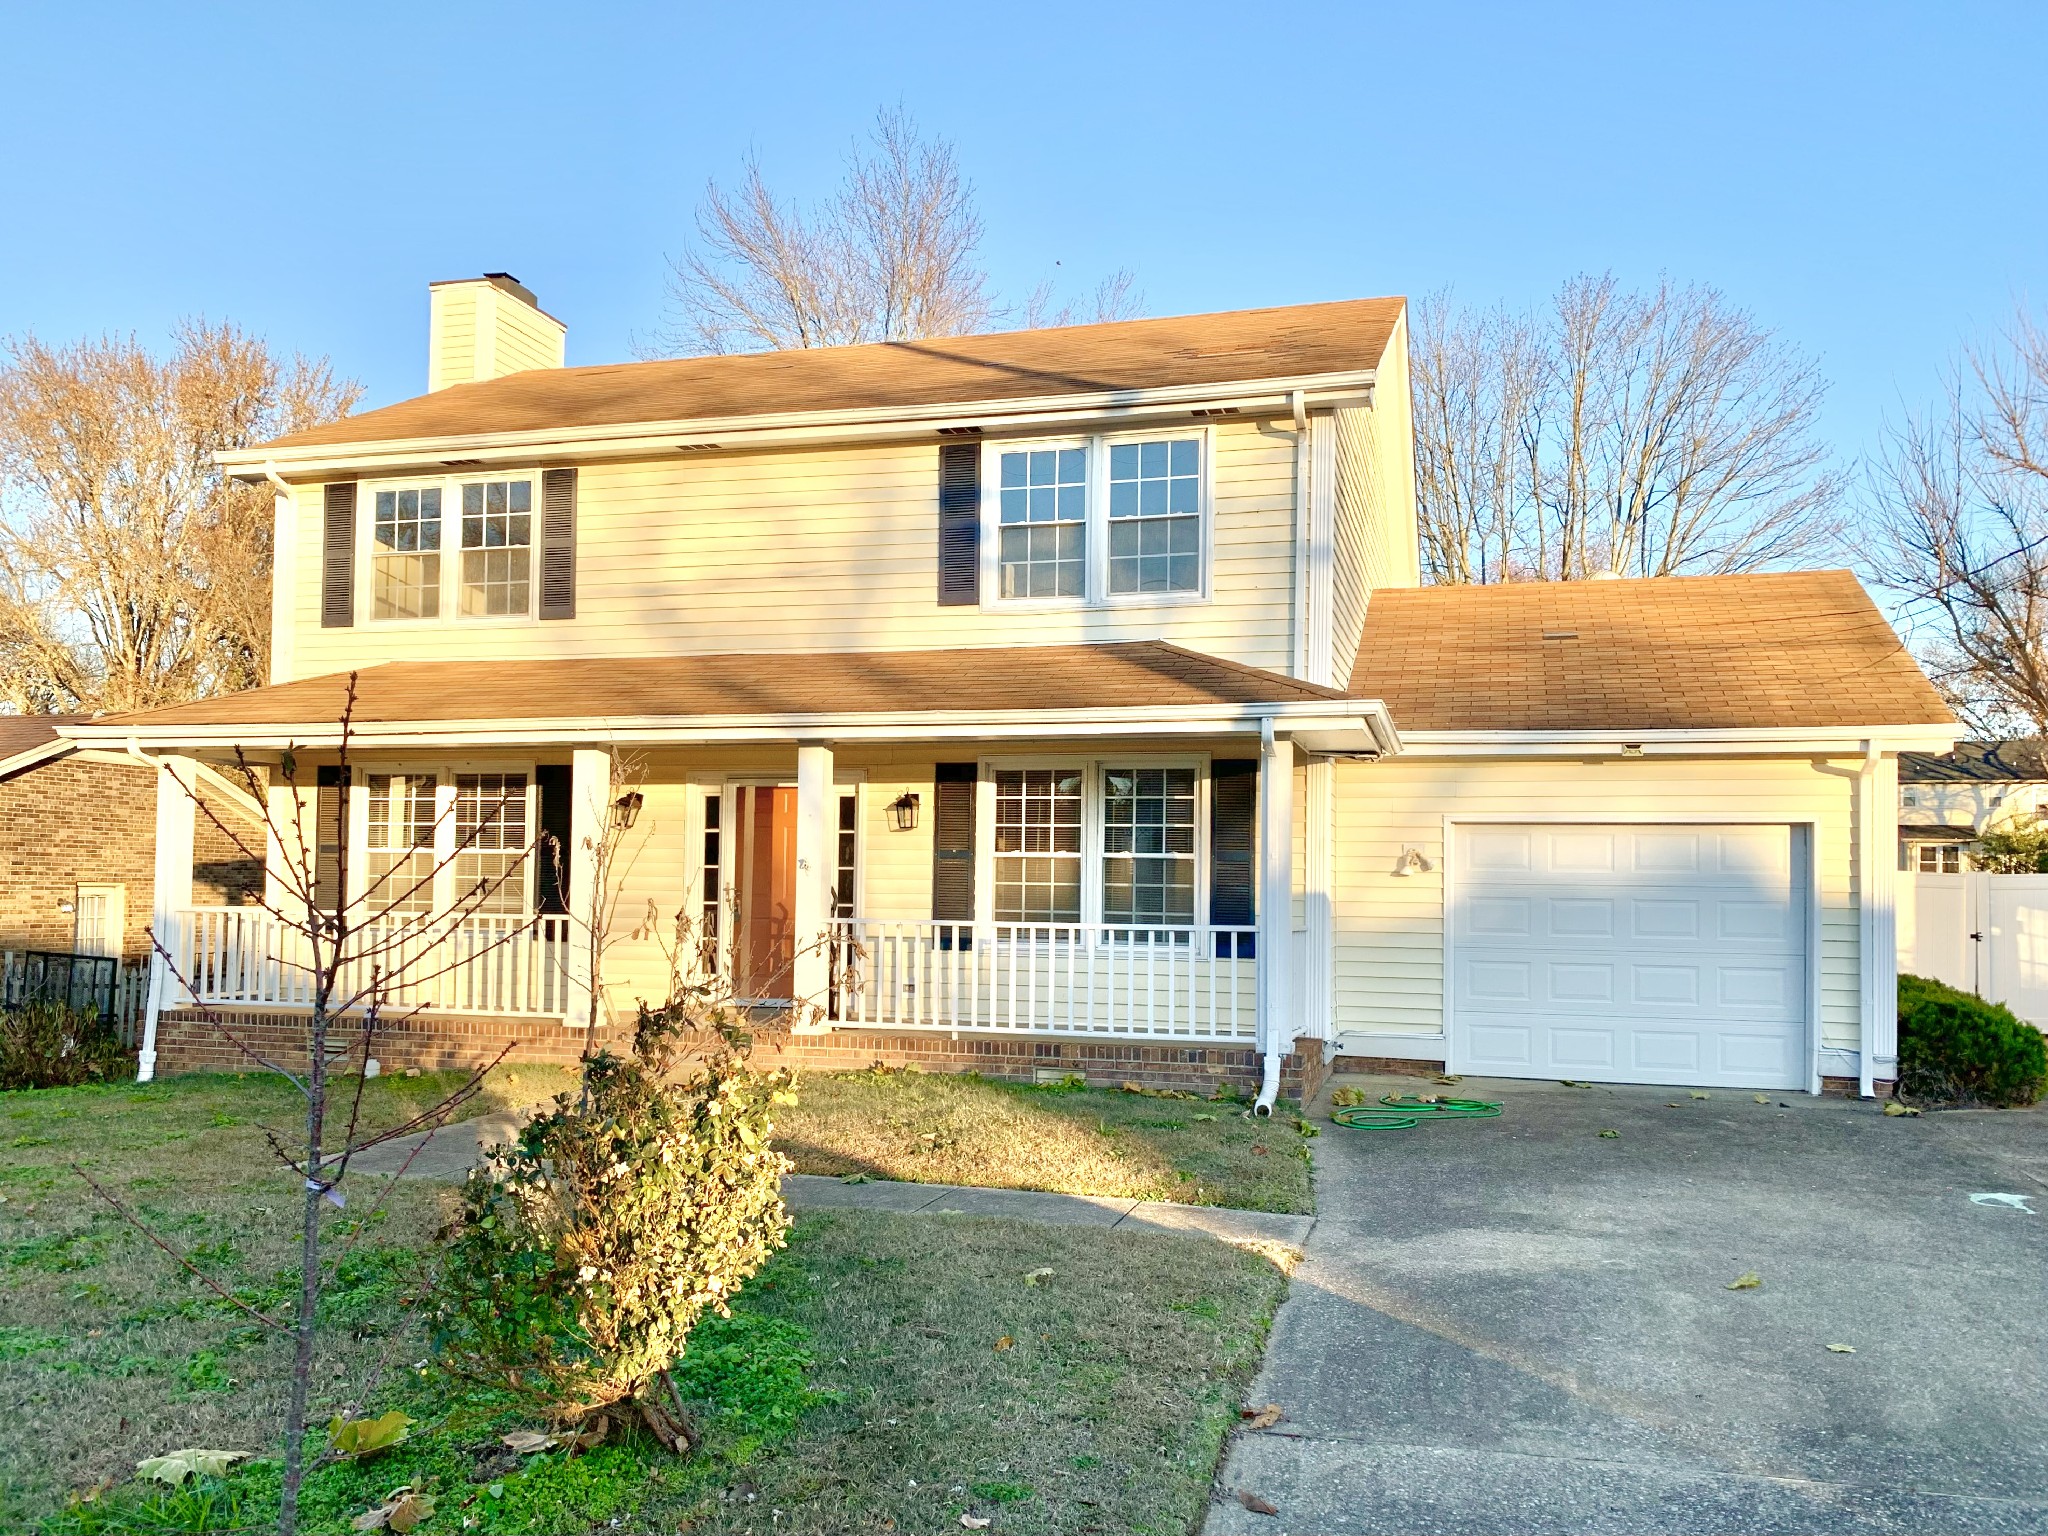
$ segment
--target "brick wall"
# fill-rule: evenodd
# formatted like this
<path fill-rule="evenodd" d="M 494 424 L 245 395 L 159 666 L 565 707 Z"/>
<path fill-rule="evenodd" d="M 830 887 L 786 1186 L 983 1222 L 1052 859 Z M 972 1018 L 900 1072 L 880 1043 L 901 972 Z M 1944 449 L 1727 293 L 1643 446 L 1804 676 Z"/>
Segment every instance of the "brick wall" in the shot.
<path fill-rule="evenodd" d="M 1261 1075 L 1258 1053 L 1247 1049 L 1012 1035 L 971 1037 L 836 1030 L 823 1034 L 764 1033 L 757 1039 L 756 1062 L 819 1071 L 861 1070 L 877 1065 L 914 1065 L 933 1072 L 975 1072 L 1001 1080 L 1031 1083 L 1042 1073 L 1079 1075 L 1093 1085 L 1110 1086 L 1126 1081 L 1208 1094 L 1221 1085 L 1256 1091 Z M 379 1027 L 372 1051 L 382 1070 L 468 1068 L 488 1061 L 510 1044 L 509 1061 L 567 1064 L 579 1059 L 586 1036 L 550 1021 L 505 1019 L 417 1019 Z M 158 1072 L 249 1069 L 250 1059 L 235 1041 L 280 1064 L 303 1063 L 307 1046 L 304 1014 L 226 1014 L 227 1031 L 192 1012 L 169 1012 L 158 1022 Z M 1304 1037 L 1283 1061 L 1281 1096 L 1305 1102 L 1319 1092 L 1327 1073 L 1321 1042 Z M 599 1041 L 623 1048 L 629 1031 L 616 1027 L 599 1031 Z M 335 1042 L 359 1051 L 359 1034 L 337 1031 Z"/>
<path fill-rule="evenodd" d="M 147 931 L 153 909 L 156 772 L 142 766 L 72 757 L 37 768 L 0 784 L 0 950 L 73 949 L 76 914 L 60 908 L 73 902 L 79 883 L 118 883 L 125 887 L 124 959 L 141 959 L 151 953 Z M 262 886 L 261 864 L 243 859 L 233 844 L 203 812 L 196 817 L 194 899 L 199 905 L 236 903 Z M 222 802 L 207 801 L 230 826 L 241 826 L 245 819 Z M 260 847 L 260 831 L 251 826 L 244 839 Z"/>

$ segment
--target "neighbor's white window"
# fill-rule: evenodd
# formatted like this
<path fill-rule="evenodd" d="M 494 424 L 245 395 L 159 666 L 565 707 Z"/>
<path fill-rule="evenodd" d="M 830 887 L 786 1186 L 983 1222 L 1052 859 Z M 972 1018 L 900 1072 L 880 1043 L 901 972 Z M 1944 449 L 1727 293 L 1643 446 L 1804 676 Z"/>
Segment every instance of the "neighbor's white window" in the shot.
<path fill-rule="evenodd" d="M 1078 923 L 1081 915 L 1083 808 L 1083 770 L 1078 768 L 998 769 L 993 775 L 995 801 L 994 916 L 997 923 Z"/>
<path fill-rule="evenodd" d="M 522 479 L 462 485 L 462 588 L 460 613 L 465 617 L 527 614 L 529 610 L 531 544 L 531 481 Z"/>
<path fill-rule="evenodd" d="M 1953 844 L 1920 844 L 1918 848 L 1918 872 L 1926 873 L 1957 874 L 1963 871 L 1961 847 Z"/>
<path fill-rule="evenodd" d="M 369 775 L 365 864 L 368 893 L 366 904 L 369 915 L 430 913 L 435 905 L 434 880 L 437 776 L 431 774 Z"/>
<path fill-rule="evenodd" d="M 375 492 L 371 558 L 374 619 L 432 619 L 440 613 L 441 559 L 441 490 L 438 486 L 382 489 Z"/>
<path fill-rule="evenodd" d="M 1087 501 L 1087 451 L 1079 447 L 1046 447 L 1000 454 L 999 518 L 1000 522 L 1000 588 L 1003 598 L 1080 598 L 1085 596 Z"/>
<path fill-rule="evenodd" d="M 125 886 L 118 884 L 90 883 L 76 887 L 74 952 L 85 955 L 115 957 L 121 954 L 125 921 Z"/>
<path fill-rule="evenodd" d="M 1205 432 L 1149 437 L 1096 437 L 1081 443 L 1020 444 L 993 449 L 997 484 L 991 534 L 995 543 L 995 601 L 1111 602 L 1200 596 L 1205 586 Z"/>
<path fill-rule="evenodd" d="M 1193 593 L 1201 589 L 1201 441 L 1195 438 L 1112 443 L 1109 448 L 1109 589 L 1112 594 Z"/>
<path fill-rule="evenodd" d="M 1192 767 L 1105 768 L 1103 772 L 1103 814 L 1102 873 L 1103 921 L 1113 924 L 1188 926 L 1194 923 L 1196 883 L 1196 773 Z"/>
<path fill-rule="evenodd" d="M 468 910 L 483 913 L 525 913 L 529 905 L 527 890 L 531 860 L 527 858 L 528 828 L 527 776 L 523 773 L 458 773 L 455 777 L 454 832 L 456 850 L 454 901 Z"/>

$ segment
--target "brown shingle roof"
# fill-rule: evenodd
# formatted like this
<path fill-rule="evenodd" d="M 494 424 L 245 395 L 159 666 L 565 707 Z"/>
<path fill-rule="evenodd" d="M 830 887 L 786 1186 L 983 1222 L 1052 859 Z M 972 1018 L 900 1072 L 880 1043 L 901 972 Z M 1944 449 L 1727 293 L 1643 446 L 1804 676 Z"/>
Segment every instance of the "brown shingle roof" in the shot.
<path fill-rule="evenodd" d="M 89 718 L 81 715 L 0 715 L 0 762 L 23 752 L 55 740 L 58 734 L 57 727 Z"/>
<path fill-rule="evenodd" d="M 1954 719 L 1851 572 L 1815 572 L 1374 590 L 1350 691 L 1385 701 L 1399 730 L 1647 730 L 1697 728 L 1840 727 L 1950 723 Z"/>
<path fill-rule="evenodd" d="M 1958 741 L 1950 752 L 1943 754 L 1907 752 L 1900 754 L 1899 777 L 1905 783 L 1961 782 L 1968 783 L 2039 782 L 2044 778 L 2043 745 L 2039 740 L 2020 739 L 2001 741 Z"/>
<path fill-rule="evenodd" d="M 456 386 L 278 439 L 267 448 L 289 448 L 809 411 L 883 409 L 1258 380 L 1368 369 L 1378 364 L 1404 306 L 1400 298 L 1382 298 L 917 341 L 520 372 L 493 380 Z"/>
<path fill-rule="evenodd" d="M 930 651 L 554 659 L 484 662 L 393 662 L 360 670 L 353 719 L 357 724 L 723 716 L 1232 705 L 1342 699 L 1344 694 L 1155 641 L 1110 644 Z M 163 726 L 332 726 L 342 711 L 347 675 L 336 674 L 94 722 L 101 724 Z"/>

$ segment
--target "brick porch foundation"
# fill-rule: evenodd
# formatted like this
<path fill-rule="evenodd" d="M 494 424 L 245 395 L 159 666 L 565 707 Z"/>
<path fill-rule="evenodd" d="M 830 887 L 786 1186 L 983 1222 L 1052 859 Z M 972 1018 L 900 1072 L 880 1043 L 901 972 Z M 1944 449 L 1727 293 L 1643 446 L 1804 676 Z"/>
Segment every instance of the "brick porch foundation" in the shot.
<path fill-rule="evenodd" d="M 822 1034 L 761 1033 L 756 1042 L 756 1062 L 822 1072 L 913 1066 L 932 1072 L 974 1072 L 998 1080 L 1029 1083 L 1075 1075 L 1098 1087 L 1133 1081 L 1147 1087 L 1211 1094 L 1221 1087 L 1255 1093 L 1261 1080 L 1260 1056 L 1248 1048 L 1079 1039 L 1063 1036 L 934 1034 L 836 1029 Z M 580 1058 L 586 1037 L 553 1022 L 534 1019 L 436 1018 L 380 1024 L 372 1050 L 383 1071 L 455 1069 L 478 1066 L 511 1045 L 508 1062 L 568 1065 Z M 285 1012 L 223 1013 L 226 1029 L 191 1011 L 168 1011 L 158 1020 L 158 1073 L 250 1070 L 253 1064 L 237 1040 L 261 1056 L 284 1065 L 303 1064 L 307 1048 L 305 1015 Z M 1283 1060 L 1280 1093 L 1284 1097 L 1305 1103 L 1319 1092 L 1329 1071 L 1322 1042 L 1303 1036 Z M 359 1030 L 336 1027 L 331 1039 L 360 1058 Z M 627 1030 L 601 1029 L 599 1041 L 624 1046 Z"/>

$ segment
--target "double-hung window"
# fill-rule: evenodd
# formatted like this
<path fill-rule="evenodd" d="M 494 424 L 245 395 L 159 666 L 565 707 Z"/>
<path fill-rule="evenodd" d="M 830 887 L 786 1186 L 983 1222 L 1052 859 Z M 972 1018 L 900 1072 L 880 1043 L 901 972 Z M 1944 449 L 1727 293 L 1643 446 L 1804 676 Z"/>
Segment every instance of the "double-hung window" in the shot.
<path fill-rule="evenodd" d="M 1103 843 L 1102 866 L 1103 921 L 1110 924 L 1192 926 L 1195 914 L 1196 872 L 1196 777 L 1194 769 L 1170 767 L 1124 768 L 1109 766 L 1103 770 Z"/>
<path fill-rule="evenodd" d="M 367 828 L 365 853 L 368 894 L 365 908 L 371 915 L 400 917 L 429 914 L 435 908 L 436 774 L 372 774 L 368 778 Z"/>
<path fill-rule="evenodd" d="M 1044 924 L 1077 923 L 1082 920 L 1083 830 L 1083 772 L 1078 768 L 995 770 L 994 919 L 1000 924 Z"/>
<path fill-rule="evenodd" d="M 528 854 L 527 777 L 524 773 L 482 772 L 456 774 L 454 810 L 456 898 L 468 909 L 484 914 L 523 913 L 529 910 L 528 883 L 531 861 Z"/>
<path fill-rule="evenodd" d="M 367 553 L 372 622 L 529 618 L 533 610 L 536 475 L 473 480 L 451 479 L 371 487 Z M 444 560 L 444 551 L 453 551 L 455 560 Z"/>
<path fill-rule="evenodd" d="M 997 487 L 992 511 L 996 602 L 1106 603 L 1195 598 L 1205 592 L 1208 436 L 1198 431 L 1091 438 L 1081 442 L 992 444 Z"/>

